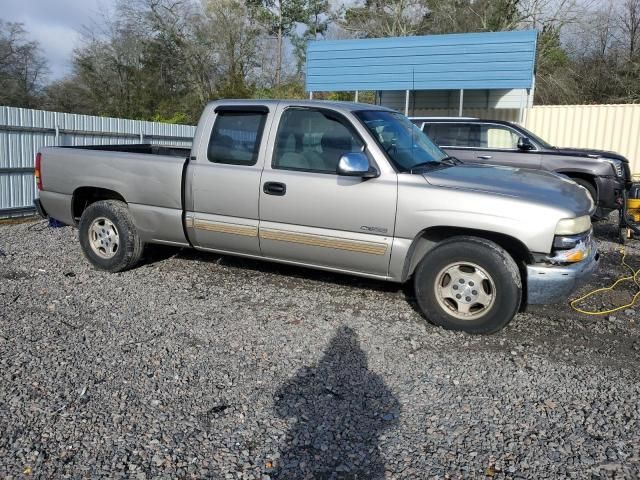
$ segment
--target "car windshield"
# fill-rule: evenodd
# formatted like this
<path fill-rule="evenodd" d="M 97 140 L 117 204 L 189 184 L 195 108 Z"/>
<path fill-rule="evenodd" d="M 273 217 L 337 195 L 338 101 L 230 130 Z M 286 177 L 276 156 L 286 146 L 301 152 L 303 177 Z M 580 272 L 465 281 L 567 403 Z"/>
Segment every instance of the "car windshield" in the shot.
<path fill-rule="evenodd" d="M 424 133 L 402 114 L 395 112 L 380 110 L 354 112 L 356 116 L 361 120 L 387 154 L 398 170 L 403 171 L 409 171 L 419 166 L 441 166 L 440 162 L 449 156 L 442 150 Z"/>

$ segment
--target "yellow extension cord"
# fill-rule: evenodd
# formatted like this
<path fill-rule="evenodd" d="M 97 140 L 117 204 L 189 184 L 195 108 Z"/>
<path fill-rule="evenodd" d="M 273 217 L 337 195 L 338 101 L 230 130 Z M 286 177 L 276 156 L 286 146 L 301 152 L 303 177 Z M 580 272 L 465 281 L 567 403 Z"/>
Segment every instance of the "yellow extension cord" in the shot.
<path fill-rule="evenodd" d="M 623 247 L 621 251 L 622 255 L 622 265 L 631 271 L 631 275 L 617 279 L 610 287 L 599 288 L 571 301 L 570 305 L 573 310 L 586 315 L 604 315 L 616 312 L 625 309 L 633 307 L 640 297 L 640 268 L 635 270 L 630 265 L 626 263 L 626 251 Z M 638 292 L 635 294 L 630 303 L 609 310 L 599 311 L 591 311 L 583 310 L 575 306 L 579 302 L 591 297 L 596 294 L 601 292 L 613 290 L 619 283 L 632 280 L 638 288 Z"/>

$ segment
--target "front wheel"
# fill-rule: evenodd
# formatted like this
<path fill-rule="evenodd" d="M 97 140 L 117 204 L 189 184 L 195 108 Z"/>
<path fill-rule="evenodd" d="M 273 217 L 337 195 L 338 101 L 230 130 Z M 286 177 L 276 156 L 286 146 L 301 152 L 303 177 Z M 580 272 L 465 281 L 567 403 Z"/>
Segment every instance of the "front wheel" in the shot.
<path fill-rule="evenodd" d="M 598 196 L 596 188 L 592 183 L 587 180 L 580 178 L 571 178 L 574 182 L 586 189 L 589 195 L 593 202 L 597 206 L 598 204 Z M 595 222 L 605 219 L 607 215 L 602 209 L 601 207 L 597 207 L 595 211 L 591 217 L 592 221 Z"/>
<path fill-rule="evenodd" d="M 453 330 L 459 330 L 474 334 L 493 333 L 500 330 L 512 320 L 520 306 L 522 295 L 522 284 L 519 269 L 512 257 L 501 247 L 493 242 L 475 237 L 454 237 L 441 243 L 428 252 L 417 267 L 414 278 L 414 284 L 417 302 L 425 317 L 434 324 Z"/>
<path fill-rule="evenodd" d="M 124 202 L 113 200 L 106 200 L 96 202 L 87 207 L 82 214 L 79 225 L 79 239 L 84 255 L 94 267 L 111 272 L 119 272 L 133 267 L 139 260 L 142 254 L 143 246 L 129 210 Z"/>

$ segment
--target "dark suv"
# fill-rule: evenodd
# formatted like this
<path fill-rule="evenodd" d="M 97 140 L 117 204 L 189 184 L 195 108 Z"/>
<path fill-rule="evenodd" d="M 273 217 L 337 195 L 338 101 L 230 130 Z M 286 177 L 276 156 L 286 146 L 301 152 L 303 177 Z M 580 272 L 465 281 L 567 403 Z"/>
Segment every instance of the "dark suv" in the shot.
<path fill-rule="evenodd" d="M 622 192 L 632 184 L 628 159 L 616 153 L 605 151 L 554 147 L 527 130 L 516 124 L 504 121 L 483 120 L 474 118 L 411 118 L 413 123 L 421 127 L 424 132 L 449 154 L 465 162 L 500 165 L 544 170 L 564 174 L 588 190 L 597 206 L 594 218 L 602 218 L 621 205 Z"/>

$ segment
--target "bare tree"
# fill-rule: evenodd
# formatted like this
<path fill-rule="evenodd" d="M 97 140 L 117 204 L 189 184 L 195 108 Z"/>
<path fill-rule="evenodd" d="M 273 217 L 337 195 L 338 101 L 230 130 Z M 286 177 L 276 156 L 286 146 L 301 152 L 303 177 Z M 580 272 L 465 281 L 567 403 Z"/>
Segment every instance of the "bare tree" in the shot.
<path fill-rule="evenodd" d="M 622 36 L 627 48 L 629 59 L 634 59 L 638 53 L 638 49 L 640 45 L 640 0 L 623 0 L 621 10 L 618 17 Z"/>
<path fill-rule="evenodd" d="M 247 8 L 244 3 L 238 0 L 208 0 L 205 5 L 205 12 L 207 19 L 204 35 L 215 39 L 211 47 L 213 52 L 213 70 L 215 74 L 214 84 L 216 95 L 223 97 L 247 97 L 251 95 L 257 75 L 256 69 L 258 65 L 257 57 L 258 39 L 261 32 L 259 27 L 250 22 Z"/>
<path fill-rule="evenodd" d="M 0 21 L 0 104 L 12 106 L 31 107 L 37 106 L 48 71 L 47 63 L 41 52 L 38 42 L 28 40 L 23 24 Z"/>
<path fill-rule="evenodd" d="M 376 37 L 407 36 L 423 34 L 428 31 L 428 22 L 430 11 L 427 0 L 366 0 L 343 9 L 343 17 L 340 23 L 342 28 L 357 37 Z"/>

